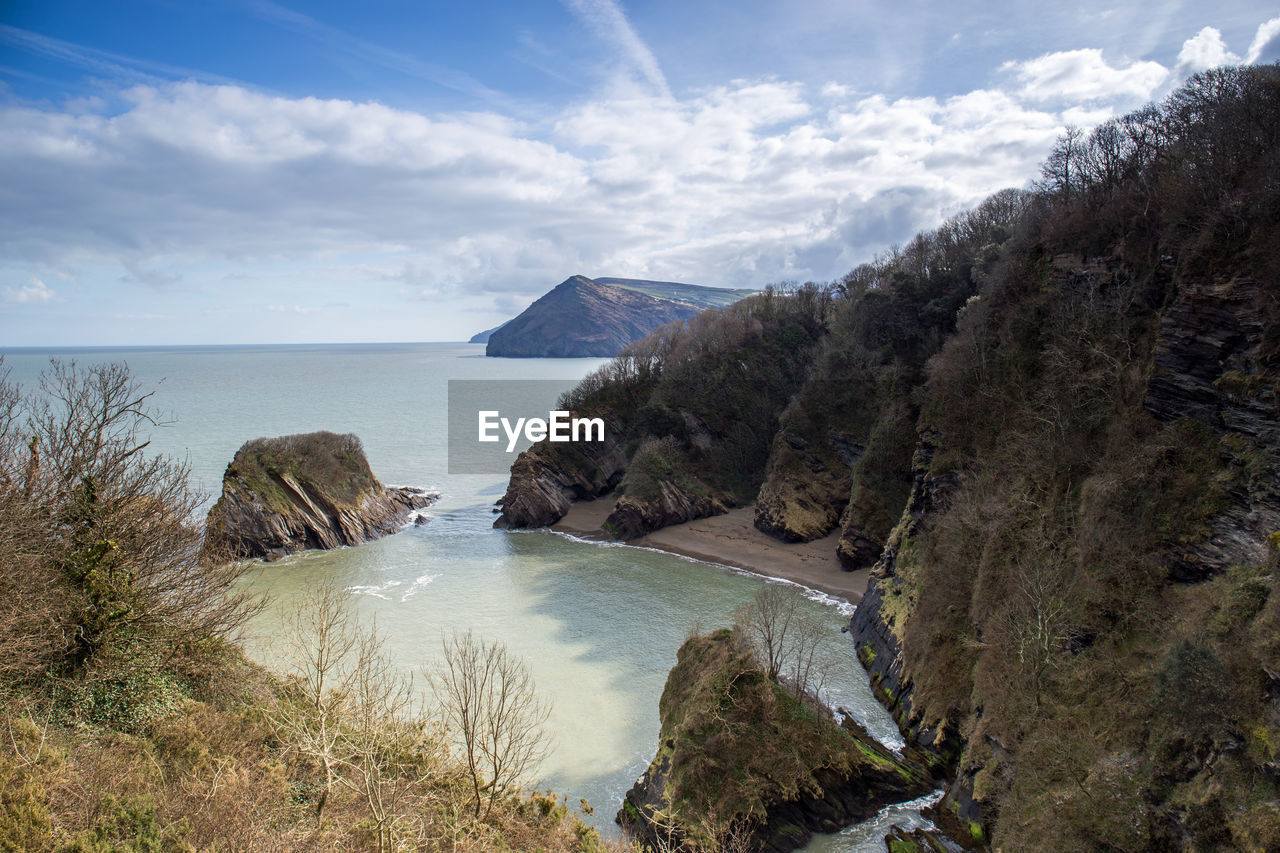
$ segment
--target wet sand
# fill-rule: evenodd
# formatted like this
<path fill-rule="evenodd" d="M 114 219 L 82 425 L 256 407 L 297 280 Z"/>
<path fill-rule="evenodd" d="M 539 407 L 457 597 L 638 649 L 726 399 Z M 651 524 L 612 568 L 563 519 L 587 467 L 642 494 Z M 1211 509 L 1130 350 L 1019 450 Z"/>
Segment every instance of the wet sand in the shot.
<path fill-rule="evenodd" d="M 761 533 L 753 525 L 754 507 L 741 507 L 723 515 L 666 527 L 629 543 L 744 569 L 758 574 L 785 579 L 857 603 L 867 586 L 868 570 L 846 572 L 841 569 L 836 554 L 839 531 L 809 543 L 785 543 Z M 610 499 L 573 503 L 568 514 L 551 529 L 589 538 L 608 538 L 601 527 L 614 505 Z"/>

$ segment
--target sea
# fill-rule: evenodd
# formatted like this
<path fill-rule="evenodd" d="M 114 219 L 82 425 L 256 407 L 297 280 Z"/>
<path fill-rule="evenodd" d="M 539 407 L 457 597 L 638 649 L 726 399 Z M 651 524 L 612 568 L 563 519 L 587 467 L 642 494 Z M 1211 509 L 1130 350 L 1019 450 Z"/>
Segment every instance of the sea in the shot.
<path fill-rule="evenodd" d="M 126 364 L 159 415 L 147 450 L 185 460 L 207 507 L 217 498 L 224 470 L 239 447 L 249 439 L 321 430 L 359 435 L 374 473 L 387 485 L 417 486 L 442 493 L 423 524 L 357 547 L 307 552 L 256 566 L 245 583 L 271 601 L 243 638 L 251 657 L 278 669 L 285 658 L 283 619 L 304 592 L 325 581 L 343 588 L 362 619 L 371 620 L 387 638 L 395 659 L 429 702 L 429 674 L 439 662 L 442 639 L 458 630 L 504 644 L 526 661 L 541 697 L 550 704 L 549 753 L 529 785 L 563 794 L 574 808 L 584 799 L 594 812 L 582 816 L 609 838 L 619 835 L 613 815 L 656 751 L 659 728 L 658 701 L 678 648 L 688 636 L 731 624 L 734 611 L 772 580 L 728 567 L 623 544 L 589 541 L 549 531 L 494 530 L 494 503 L 506 490 L 505 474 L 449 475 L 447 460 L 447 384 L 449 379 L 578 380 L 604 362 L 598 359 L 486 359 L 483 345 L 446 343 L 1 349 L 9 380 L 33 389 L 52 358 L 85 366 L 105 362 Z M 853 609 L 848 602 L 803 589 L 812 612 L 831 625 L 826 649 L 833 663 L 826 699 L 861 721 L 874 736 L 895 749 L 902 745 L 896 726 L 872 695 L 847 635 L 840 632 Z M 894 823 L 909 828 L 928 825 L 919 813 L 929 799 L 892 807 L 836 835 L 816 836 L 807 851 L 884 851 L 883 836 Z"/>

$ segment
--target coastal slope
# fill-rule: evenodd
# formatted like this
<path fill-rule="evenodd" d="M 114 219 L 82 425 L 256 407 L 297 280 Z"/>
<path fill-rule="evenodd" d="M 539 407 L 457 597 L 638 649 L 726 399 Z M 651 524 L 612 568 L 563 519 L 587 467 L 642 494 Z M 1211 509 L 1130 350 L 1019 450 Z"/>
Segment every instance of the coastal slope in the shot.
<path fill-rule="evenodd" d="M 738 292 L 669 283 L 636 281 L 634 286 L 623 286 L 624 279 L 610 279 L 605 283 L 575 274 L 537 300 L 518 316 L 488 333 L 486 355 L 498 357 L 538 357 L 567 358 L 616 356 L 624 347 L 662 325 L 690 318 L 707 306 L 724 303 L 724 293 L 731 298 Z M 705 290 L 711 295 L 696 295 Z"/>
<path fill-rule="evenodd" d="M 206 551 L 225 557 L 275 559 L 304 549 L 326 549 L 359 544 L 396 531 L 407 522 L 412 512 L 429 506 L 440 496 L 410 487 L 385 487 L 374 477 L 357 436 L 318 432 L 252 440 L 240 447 L 224 474 L 222 494 L 206 519 Z"/>

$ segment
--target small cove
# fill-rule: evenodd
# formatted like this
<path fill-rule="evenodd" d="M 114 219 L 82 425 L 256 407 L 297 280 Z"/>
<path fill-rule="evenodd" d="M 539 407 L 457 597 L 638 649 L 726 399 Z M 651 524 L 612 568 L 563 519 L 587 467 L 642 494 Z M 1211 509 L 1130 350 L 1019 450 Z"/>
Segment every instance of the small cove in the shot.
<path fill-rule="evenodd" d="M 193 479 L 212 499 L 234 451 L 249 438 L 323 429 L 359 434 L 374 471 L 385 483 L 427 487 L 444 493 L 426 524 L 360 547 L 301 554 L 258 567 L 249 582 L 274 602 L 245 637 L 251 655 L 270 666 L 279 657 L 279 616 L 303 590 L 327 578 L 348 590 L 356 607 L 388 634 L 396 659 L 422 683 L 445 633 L 469 629 L 486 639 L 502 641 L 528 661 L 541 693 L 552 702 L 551 753 L 536 786 L 565 793 L 571 805 L 584 797 L 596 810 L 591 822 L 608 834 L 617 832 L 611 820 L 623 796 L 655 752 L 658 730 L 658 699 L 678 646 L 691 632 L 719 627 L 766 581 L 756 576 L 654 550 L 583 540 L 544 531 L 508 532 L 493 530 L 490 507 L 506 486 L 502 476 L 449 476 L 446 472 L 446 381 L 459 378 L 573 379 L 600 364 L 599 360 L 485 359 L 478 344 L 361 345 L 83 350 L 55 353 L 85 363 L 125 361 L 145 388 L 157 387 L 153 402 L 172 422 L 154 430 L 153 449 L 189 460 Z M 897 742 L 895 725 L 875 700 L 840 628 L 846 615 L 817 595 L 811 605 L 831 626 L 829 647 L 836 661 L 830 701 L 849 710 L 883 741 Z M 47 363 L 49 352 L 20 351 L 5 358 L 15 380 L 30 384 Z M 814 840 L 810 850 L 883 850 L 882 842 L 838 835 Z"/>

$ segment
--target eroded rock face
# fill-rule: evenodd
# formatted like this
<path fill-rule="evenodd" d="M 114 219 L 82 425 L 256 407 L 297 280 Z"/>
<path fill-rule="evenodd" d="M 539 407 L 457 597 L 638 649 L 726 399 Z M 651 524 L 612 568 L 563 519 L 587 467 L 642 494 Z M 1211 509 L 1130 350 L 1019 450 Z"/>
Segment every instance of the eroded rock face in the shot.
<path fill-rule="evenodd" d="M 766 478 L 757 498 L 754 526 L 762 532 L 786 542 L 808 542 L 825 536 L 839 525 L 843 506 L 848 500 L 851 483 L 850 474 L 851 463 L 845 463 L 833 448 L 824 448 L 829 451 L 822 455 L 802 436 L 783 430 L 775 437 Z M 829 460 L 833 457 L 842 461 L 833 464 Z"/>
<path fill-rule="evenodd" d="M 508 529 L 547 527 L 561 520 L 574 501 L 594 499 L 612 490 L 622 478 L 628 462 L 624 447 L 621 442 L 622 429 L 616 421 L 606 417 L 605 441 L 552 445 L 545 440 L 521 453 L 513 465 L 507 490 L 500 502 L 503 511 L 493 526 Z"/>
<path fill-rule="evenodd" d="M 954 732 L 927 726 L 912 704 L 913 687 L 909 674 L 904 671 L 902 648 L 893 609 L 886 606 L 885 598 L 898 593 L 901 582 L 897 576 L 898 545 L 906 538 L 916 536 L 935 514 L 945 510 L 957 484 L 953 473 L 935 474 L 930 469 L 937 450 L 937 436 L 932 431 L 922 430 L 913 460 L 913 485 L 902 519 L 875 562 L 866 593 L 851 618 L 850 631 L 859 659 L 867 670 L 875 695 L 893 716 L 904 736 L 929 755 L 931 764 L 945 766 L 953 762 L 960 749 Z"/>
<path fill-rule="evenodd" d="M 1163 422 L 1192 417 L 1231 437 L 1223 442 L 1223 459 L 1240 472 L 1227 496 L 1227 507 L 1213 520 L 1211 537 L 1173 557 L 1172 578 L 1185 582 L 1201 580 L 1234 564 L 1258 564 L 1267 557 L 1267 537 L 1280 527 L 1280 486 L 1272 472 L 1280 470 L 1276 457 L 1280 441 L 1280 379 L 1275 370 L 1277 344 L 1274 323 L 1267 317 L 1268 290 L 1254 280 L 1234 280 L 1223 283 L 1182 285 L 1177 296 L 1163 315 L 1154 354 L 1154 366 L 1144 406 Z"/>
<path fill-rule="evenodd" d="M 695 493 L 670 481 L 661 481 L 658 485 L 660 492 L 656 499 L 643 501 L 631 496 L 625 496 L 619 499 L 604 525 L 617 539 L 630 540 L 670 525 L 727 513 L 727 507 L 718 499 Z"/>
<path fill-rule="evenodd" d="M 1276 377 L 1263 368 L 1266 325 L 1263 302 L 1266 295 L 1258 281 L 1234 280 L 1222 284 L 1183 284 L 1176 298 L 1162 316 L 1145 407 L 1163 422 L 1191 417 L 1223 430 L 1241 433 L 1274 444 L 1280 442 L 1280 421 L 1277 417 L 1280 393 Z"/>
<path fill-rule="evenodd" d="M 384 487 L 372 473 L 356 436 L 319 432 L 251 441 L 240 447 L 224 475 L 222 495 L 206 519 L 206 551 L 223 558 L 261 558 L 270 560 L 305 549 L 326 549 L 363 543 L 397 531 L 410 519 L 413 512 L 430 506 L 440 495 L 409 487 Z"/>

